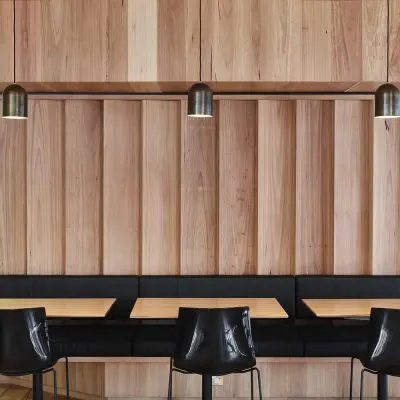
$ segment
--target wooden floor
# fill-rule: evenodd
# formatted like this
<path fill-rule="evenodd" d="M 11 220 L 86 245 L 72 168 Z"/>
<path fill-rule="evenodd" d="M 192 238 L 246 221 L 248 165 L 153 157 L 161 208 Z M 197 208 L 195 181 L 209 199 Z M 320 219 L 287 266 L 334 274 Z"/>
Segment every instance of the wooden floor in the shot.
<path fill-rule="evenodd" d="M 0 400 L 31 400 L 32 398 L 32 391 L 29 389 L 21 387 L 14 386 L 10 387 L 0 387 Z M 53 395 L 52 394 L 44 393 L 44 397 L 43 398 L 44 400 L 48 400 L 53 399 Z M 65 400 L 65 397 L 59 395 L 58 398 L 60 400 Z"/>

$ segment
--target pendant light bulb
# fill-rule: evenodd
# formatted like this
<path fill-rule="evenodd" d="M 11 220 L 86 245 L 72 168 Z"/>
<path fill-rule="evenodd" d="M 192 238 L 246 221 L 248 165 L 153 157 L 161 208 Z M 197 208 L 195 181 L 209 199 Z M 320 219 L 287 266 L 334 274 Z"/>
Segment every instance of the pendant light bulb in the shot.
<path fill-rule="evenodd" d="M 2 117 L 9 119 L 26 119 L 28 115 L 28 101 L 27 94 L 25 90 L 22 86 L 13 83 L 6 87 L 3 92 L 3 110 Z"/>
<path fill-rule="evenodd" d="M 210 86 L 200 82 L 193 85 L 190 89 L 188 93 L 188 117 L 213 117 L 213 93 L 209 87 Z"/>

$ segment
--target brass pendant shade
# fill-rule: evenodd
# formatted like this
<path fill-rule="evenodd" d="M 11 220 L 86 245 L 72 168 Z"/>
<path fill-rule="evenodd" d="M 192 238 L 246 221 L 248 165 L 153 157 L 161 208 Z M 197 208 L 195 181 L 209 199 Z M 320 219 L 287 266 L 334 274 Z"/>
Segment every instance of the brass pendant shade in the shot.
<path fill-rule="evenodd" d="M 188 116 L 193 117 L 213 117 L 213 93 L 210 88 L 206 84 L 202 83 L 195 83 L 190 89 L 188 93 Z"/>
<path fill-rule="evenodd" d="M 387 83 L 382 85 L 376 90 L 375 97 L 375 118 L 400 118 L 400 92 L 397 87 L 391 84 Z"/>
<path fill-rule="evenodd" d="M 24 88 L 17 84 L 11 84 L 4 89 L 3 94 L 3 110 L 2 117 L 10 119 L 26 119 L 28 115 L 28 101 L 27 94 Z"/>

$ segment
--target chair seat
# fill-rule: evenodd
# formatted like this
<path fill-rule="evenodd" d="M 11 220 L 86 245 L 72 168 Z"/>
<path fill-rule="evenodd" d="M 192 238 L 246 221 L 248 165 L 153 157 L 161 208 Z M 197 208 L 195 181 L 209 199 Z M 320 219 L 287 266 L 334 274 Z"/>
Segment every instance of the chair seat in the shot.
<path fill-rule="evenodd" d="M 321 326 L 315 325 L 299 327 L 300 333 L 304 343 L 305 356 L 314 357 L 354 357 L 358 358 L 363 357 L 367 349 L 368 331 L 368 325 L 340 326 L 336 326 L 332 324 L 323 325 Z"/>
<path fill-rule="evenodd" d="M 303 345 L 299 334 L 295 326 L 285 325 L 279 325 L 275 326 L 273 325 L 259 326 L 253 323 L 252 330 L 252 334 L 254 342 L 256 355 L 258 357 L 299 357 L 303 356 Z"/>
<path fill-rule="evenodd" d="M 54 367 L 55 364 L 57 363 L 58 359 L 55 359 L 50 361 L 45 365 L 42 366 L 44 367 L 38 370 L 19 370 L 15 371 L 11 370 L 2 371 L 0 375 L 12 377 L 14 376 L 16 377 L 23 376 L 27 375 L 40 374 Z"/>

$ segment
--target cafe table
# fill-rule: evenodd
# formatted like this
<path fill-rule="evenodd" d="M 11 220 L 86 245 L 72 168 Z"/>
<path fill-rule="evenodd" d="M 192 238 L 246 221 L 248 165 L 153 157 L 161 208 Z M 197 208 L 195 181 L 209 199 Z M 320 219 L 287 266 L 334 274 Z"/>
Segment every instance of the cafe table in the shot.
<path fill-rule="evenodd" d="M 249 307 L 250 318 L 273 318 L 279 319 L 288 317 L 286 312 L 275 298 L 138 298 L 131 312 L 131 318 L 142 319 L 177 319 L 180 307 L 199 308 L 210 308 Z M 208 400 L 212 399 L 212 377 L 208 375 L 202 375 L 202 400 Z"/>
<path fill-rule="evenodd" d="M 116 299 L 114 298 L 0 298 L 0 310 L 6 310 L 41 307 L 45 308 L 47 317 L 74 318 L 86 317 L 87 318 L 100 318 L 105 316 Z M 32 396 L 33 400 L 43 400 L 43 379 L 42 374 L 33 374 Z"/>
<path fill-rule="evenodd" d="M 400 309 L 400 299 L 303 299 L 303 301 L 306 305 L 317 317 L 324 318 L 367 318 L 370 316 L 371 308 L 385 308 Z M 383 374 L 377 374 L 377 396 L 378 400 L 387 400 L 388 396 L 387 381 L 387 376 Z"/>

